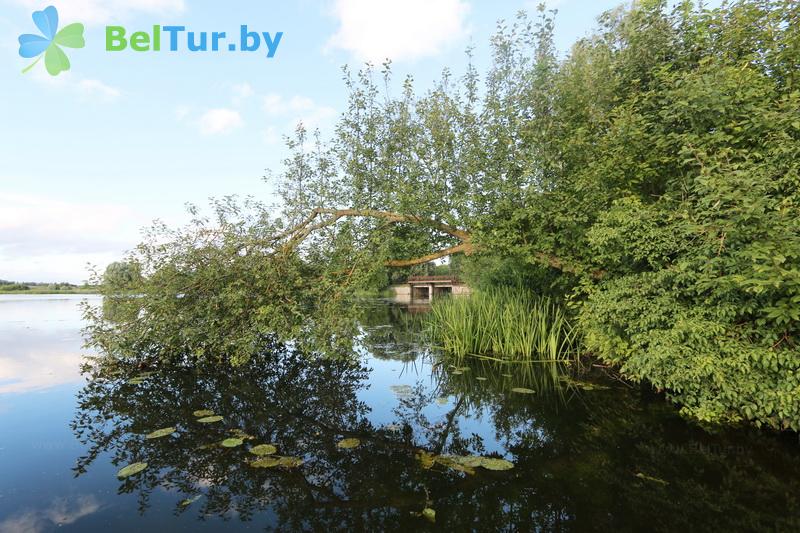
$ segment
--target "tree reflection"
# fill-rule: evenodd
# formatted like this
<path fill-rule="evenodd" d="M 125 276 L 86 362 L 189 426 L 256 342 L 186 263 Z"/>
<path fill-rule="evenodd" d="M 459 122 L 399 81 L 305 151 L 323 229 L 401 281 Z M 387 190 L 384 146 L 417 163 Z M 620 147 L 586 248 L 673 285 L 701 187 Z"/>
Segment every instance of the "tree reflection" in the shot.
<path fill-rule="evenodd" d="M 175 513 L 193 513 L 201 520 L 212 516 L 269 522 L 268 528 L 287 530 L 418 530 L 428 528 L 489 531 L 648 529 L 793 529 L 798 525 L 800 484 L 797 450 L 761 434 L 747 432 L 709 433 L 686 423 L 663 401 L 623 388 L 591 391 L 540 388 L 548 369 L 514 373 L 480 362 L 458 370 L 441 363 L 402 394 L 392 412 L 393 423 L 379 426 L 372 422 L 373 406 L 360 399 L 370 385 L 371 369 L 358 357 L 335 359 L 313 356 L 275 340 L 264 339 L 257 355 L 241 367 L 202 366 L 158 368 L 138 386 L 127 382 L 142 370 L 99 359 L 86 369 L 89 381 L 81 392 L 73 429 L 88 451 L 77 461 L 76 475 L 83 475 L 102 454 L 109 454 L 116 468 L 141 460 L 150 466 L 142 473 L 117 483 L 120 492 L 137 494 L 141 513 L 147 512 L 157 487 L 174 495 Z M 512 471 L 494 472 L 478 468 L 473 476 L 438 464 L 425 469 L 416 456 L 420 449 L 433 454 L 486 455 L 498 451 L 516 463 Z M 304 464 L 296 468 L 252 468 L 249 446 L 262 443 L 276 444 L 279 454 L 303 457 Z M 218 445 L 233 429 L 254 437 L 235 449 Z M 207 408 L 224 417 L 224 423 L 198 424 L 192 411 Z M 171 425 L 178 428 L 176 436 L 146 440 L 146 433 Z M 413 515 L 428 504 L 437 510 L 436 525 Z M 358 438 L 362 445 L 349 451 L 336 448 L 341 438 Z M 535 395 L 509 393 L 512 386 L 538 387 Z M 368 335 L 363 350 L 373 351 Z M 370 338 L 386 343 L 384 334 Z M 200 496 L 188 506 L 180 503 Z"/>

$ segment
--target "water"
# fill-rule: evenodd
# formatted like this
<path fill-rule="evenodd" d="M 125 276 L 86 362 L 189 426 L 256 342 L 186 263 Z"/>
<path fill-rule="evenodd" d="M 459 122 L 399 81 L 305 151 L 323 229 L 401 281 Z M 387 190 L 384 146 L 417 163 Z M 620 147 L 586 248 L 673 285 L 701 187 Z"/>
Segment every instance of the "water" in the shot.
<path fill-rule="evenodd" d="M 78 297 L 0 296 L 0 532 L 90 531 L 387 530 L 513 531 L 552 530 L 798 530 L 800 526 L 800 450 L 795 436 L 779 436 L 747 429 L 707 431 L 684 420 L 660 397 L 609 380 L 594 389 L 548 389 L 536 373 L 514 373 L 477 363 L 459 371 L 437 361 L 406 327 L 404 310 L 375 302 L 366 314 L 360 360 L 312 360 L 274 342 L 243 369 L 199 372 L 184 369 L 158 372 L 137 385 L 127 384 L 128 375 L 88 380 L 79 373 L 82 356 Z M 421 453 L 502 457 L 514 463 L 514 469 L 494 472 L 478 466 L 471 475 L 438 463 L 425 469 Z M 295 468 L 252 468 L 248 448 L 259 443 L 274 443 L 281 455 L 302 457 L 305 464 Z M 149 463 L 143 473 L 119 481 L 118 469 L 137 460 Z M 207 408 L 225 417 L 219 424 L 199 424 L 191 412 Z M 253 437 L 237 448 L 217 446 L 234 429 Z M 169 425 L 178 428 L 174 436 L 147 441 L 146 433 Z M 361 446 L 345 451 L 335 445 L 343 438 L 359 438 Z M 425 506 L 436 510 L 435 525 L 417 515 Z M 519 386 L 538 389 L 531 395 L 509 392 Z"/>

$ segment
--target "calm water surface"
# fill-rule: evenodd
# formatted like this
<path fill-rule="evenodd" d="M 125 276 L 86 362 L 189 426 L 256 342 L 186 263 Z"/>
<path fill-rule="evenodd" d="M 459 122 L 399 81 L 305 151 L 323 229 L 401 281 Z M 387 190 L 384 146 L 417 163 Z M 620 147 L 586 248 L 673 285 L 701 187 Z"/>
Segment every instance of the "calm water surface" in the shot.
<path fill-rule="evenodd" d="M 139 384 L 128 384 L 131 374 L 90 379 L 79 372 L 83 354 L 78 303 L 84 296 L 0 296 L 0 532 L 316 530 L 583 531 L 721 531 L 800 530 L 800 450 L 796 435 L 774 435 L 752 430 L 705 430 L 682 419 L 662 398 L 609 380 L 582 387 L 547 387 L 536 371 L 523 372 L 476 363 L 456 370 L 415 342 L 406 310 L 379 302 L 367 304 L 358 357 L 341 361 L 310 358 L 268 340 L 250 365 L 233 370 L 196 372 L 184 368 L 157 372 Z M 493 471 L 478 467 L 468 472 L 424 461 L 426 454 L 505 458 L 515 464 L 513 470 Z M 297 468 L 252 468 L 250 447 L 263 443 L 275 444 L 280 454 L 304 459 Z M 144 472 L 121 481 L 115 475 L 120 468 L 136 461 L 149 463 Z M 199 424 L 192 412 L 205 408 L 225 417 L 221 423 Z M 149 441 L 144 435 L 163 427 L 176 427 L 174 435 Z M 237 434 L 246 436 L 241 447 L 223 448 L 218 443 Z M 335 445 L 343 438 L 358 438 L 361 446 L 344 450 Z M 436 510 L 435 524 L 417 515 L 425 506 Z M 535 394 L 512 393 L 514 386 L 535 389 Z"/>

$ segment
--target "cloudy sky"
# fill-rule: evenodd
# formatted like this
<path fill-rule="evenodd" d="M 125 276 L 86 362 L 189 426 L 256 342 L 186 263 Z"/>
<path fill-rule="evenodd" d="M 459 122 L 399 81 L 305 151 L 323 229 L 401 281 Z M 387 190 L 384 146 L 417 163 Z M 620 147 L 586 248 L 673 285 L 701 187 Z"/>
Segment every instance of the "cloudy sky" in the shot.
<path fill-rule="evenodd" d="M 329 129 L 346 102 L 340 67 L 391 58 L 398 75 L 413 74 L 423 89 L 448 65 L 457 73 L 464 67 L 464 49 L 473 43 L 479 67 L 487 64 L 489 39 L 498 19 L 511 18 L 519 9 L 531 9 L 536 3 L 528 0 L 301 0 L 297 1 L 129 0 L 0 0 L 0 69 L 2 76 L 0 107 L 0 278 L 21 281 L 81 281 L 87 278 L 87 262 L 102 268 L 137 243 L 140 228 L 156 218 L 175 223 L 182 221 L 185 202 L 204 204 L 209 197 L 236 193 L 270 199 L 270 189 L 261 179 L 267 168 L 277 169 L 285 152 L 281 140 L 299 122 Z M 122 25 L 130 32 L 150 29 L 153 24 L 186 26 L 188 30 L 237 32 L 242 23 L 257 31 L 285 32 L 273 60 L 261 53 L 105 52 L 104 29 L 107 24 Z M 23 76 L 20 71 L 32 61 L 18 56 L 17 35 L 36 32 L 30 13 L 51 3 L 58 7 L 61 27 L 74 21 L 86 24 L 86 48 L 68 51 L 73 69 L 54 78 L 48 75 L 41 64 Z M 557 8 L 557 45 L 563 50 L 593 27 L 595 17 L 620 0 L 553 0 L 548 3 Z"/>

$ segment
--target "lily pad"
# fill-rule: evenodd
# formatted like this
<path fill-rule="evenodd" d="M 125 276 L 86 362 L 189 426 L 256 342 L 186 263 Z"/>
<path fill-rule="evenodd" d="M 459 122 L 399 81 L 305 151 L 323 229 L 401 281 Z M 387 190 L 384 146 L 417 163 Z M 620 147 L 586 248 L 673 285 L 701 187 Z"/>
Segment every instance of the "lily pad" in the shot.
<path fill-rule="evenodd" d="M 666 481 L 662 479 L 650 476 L 640 472 L 636 474 L 636 477 L 646 481 L 652 482 L 663 485 L 667 485 L 670 484 Z"/>
<path fill-rule="evenodd" d="M 407 398 L 411 396 L 413 392 L 412 386 L 406 385 L 392 385 L 388 388 L 399 398 Z"/>
<path fill-rule="evenodd" d="M 522 387 L 515 387 L 510 390 L 513 392 L 523 394 L 533 394 L 536 392 L 533 390 L 528 388 Z"/>
<path fill-rule="evenodd" d="M 231 448 L 239 446 L 243 444 L 243 440 L 240 438 L 227 438 L 222 441 L 221 444 L 224 447 Z"/>
<path fill-rule="evenodd" d="M 500 471 L 509 470 L 515 467 L 513 463 L 504 459 L 497 458 L 483 457 L 481 460 L 481 467 L 489 470 Z"/>
<path fill-rule="evenodd" d="M 238 428 L 234 428 L 229 430 L 230 433 L 243 440 L 247 440 L 254 439 L 255 437 L 249 434 Z"/>
<path fill-rule="evenodd" d="M 435 462 L 452 469 L 471 475 L 475 475 L 475 470 L 471 467 L 461 464 L 460 459 L 453 456 L 448 456 L 444 455 L 435 457 Z"/>
<path fill-rule="evenodd" d="M 483 381 L 489 380 L 487 379 L 489 378 L 482 376 L 478 376 L 477 375 L 476 380 Z"/>
<path fill-rule="evenodd" d="M 427 508 L 423 509 L 421 513 L 423 517 L 432 523 L 435 523 L 436 517 L 436 513 L 434 509 L 426 507 Z"/>
<path fill-rule="evenodd" d="M 137 385 L 138 385 L 144 382 L 144 378 L 136 377 L 134 378 L 132 378 L 127 381 L 128 384 Z"/>
<path fill-rule="evenodd" d="M 472 456 L 452 456 L 452 460 L 453 460 L 464 466 L 470 467 L 472 468 L 480 466 L 484 458 L 480 456 L 470 455 Z"/>
<path fill-rule="evenodd" d="M 267 456 L 250 462 L 249 465 L 256 468 L 268 468 L 275 467 L 281 464 L 280 458 L 278 458 Z"/>
<path fill-rule="evenodd" d="M 350 449 L 358 447 L 362 442 L 357 438 L 345 438 L 337 443 L 337 447 L 341 449 Z"/>
<path fill-rule="evenodd" d="M 449 398 L 447 397 L 439 397 L 435 400 L 438 405 L 447 405 L 449 402 Z"/>
<path fill-rule="evenodd" d="M 507 373 L 504 373 L 500 375 L 507 378 L 511 378 L 512 376 L 512 375 Z"/>
<path fill-rule="evenodd" d="M 205 409 L 201 409 L 203 410 L 197 410 L 193 412 L 193 416 L 198 417 L 203 417 L 214 416 L 215 413 L 211 410 Z"/>
<path fill-rule="evenodd" d="M 416 455 L 417 459 L 420 461 L 421 465 L 424 469 L 430 469 L 434 464 L 436 459 L 434 455 L 430 453 L 423 450 L 420 450 Z"/>
<path fill-rule="evenodd" d="M 123 479 L 129 477 L 138 473 L 142 471 L 147 468 L 148 464 L 145 462 L 138 462 L 130 464 L 124 467 L 118 471 L 117 476 L 119 479 Z"/>
<path fill-rule="evenodd" d="M 251 448 L 249 452 L 255 455 L 262 456 L 275 454 L 277 450 L 276 446 L 269 444 L 261 444 Z"/>
<path fill-rule="evenodd" d="M 180 502 L 180 507 L 185 507 L 190 505 L 201 498 L 203 496 L 201 495 L 195 495 L 194 497 L 185 499 Z"/>
<path fill-rule="evenodd" d="M 463 371 L 459 370 L 453 370 L 451 373 L 451 375 L 462 375 L 463 373 Z"/>
<path fill-rule="evenodd" d="M 223 420 L 223 417 L 218 415 L 214 415 L 216 416 L 208 416 L 201 418 L 198 419 L 197 422 L 204 423 L 214 423 Z"/>
<path fill-rule="evenodd" d="M 159 429 L 150 433 L 146 435 L 145 439 L 155 439 L 160 438 L 171 435 L 176 432 L 176 427 L 168 427 L 166 428 Z"/>
<path fill-rule="evenodd" d="M 300 457 L 288 456 L 278 457 L 279 466 L 290 468 L 297 467 L 303 464 L 304 460 Z"/>

